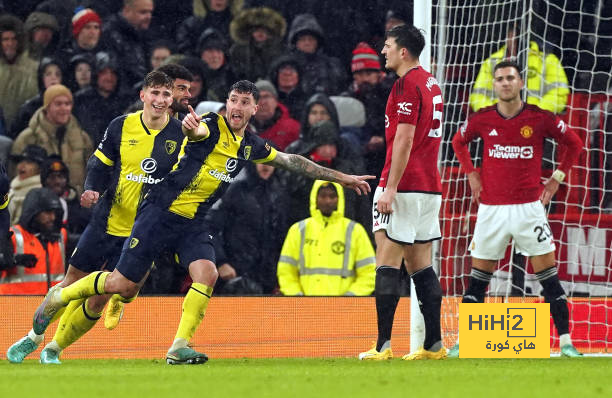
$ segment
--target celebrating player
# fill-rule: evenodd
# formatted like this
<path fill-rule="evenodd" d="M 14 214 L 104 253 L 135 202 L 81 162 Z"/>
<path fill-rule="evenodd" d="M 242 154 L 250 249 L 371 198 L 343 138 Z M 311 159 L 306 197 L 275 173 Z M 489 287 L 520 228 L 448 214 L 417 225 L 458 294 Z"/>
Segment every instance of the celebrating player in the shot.
<path fill-rule="evenodd" d="M 375 288 L 378 323 L 378 339 L 373 348 L 358 355 L 361 360 L 384 360 L 393 358 L 391 347 L 391 332 L 400 289 L 400 267 L 403 259 L 415 285 L 421 311 L 424 317 L 426 333 L 424 346 L 412 354 L 403 356 L 405 360 L 426 359 L 441 359 L 446 357 L 446 349 L 442 346 L 440 324 L 441 288 L 437 277 L 431 265 L 431 242 L 441 238 L 438 215 L 441 204 L 441 183 L 437 165 L 438 152 L 441 139 L 442 95 L 437 80 L 421 67 L 418 60 L 426 40 L 415 26 L 403 25 L 393 28 L 387 32 L 383 53 L 386 59 L 386 67 L 395 71 L 400 77 L 394 84 L 385 110 L 387 154 L 379 185 L 374 193 L 373 216 L 373 229 L 377 246 L 376 254 L 377 266 Z"/>
<path fill-rule="evenodd" d="M 143 111 L 120 116 L 110 123 L 98 148 L 89 161 L 85 190 L 81 198 L 81 206 L 90 207 L 99 201 L 88 225 L 83 233 L 71 258 L 66 276 L 58 286 L 67 286 L 90 273 L 102 269 L 113 270 L 126 237 L 130 234 L 140 200 L 149 188 L 160 182 L 178 160 L 181 144 L 184 139 L 180 121 L 168 115 L 168 110 L 173 100 L 173 80 L 163 72 L 155 71 L 146 75 L 140 97 L 144 104 Z M 40 362 L 47 364 L 59 363 L 59 353 L 78 339 L 94 326 L 110 296 L 98 296 L 87 300 L 81 299 L 72 301 L 62 316 L 54 338 L 41 352 Z M 28 355 L 36 349 L 44 337 L 44 330 L 33 328 L 28 334 L 10 347 L 6 355 L 10 362 L 19 363 Z M 112 311 L 117 319 L 121 312 L 121 302 L 110 302 L 109 307 L 120 306 Z"/>
<path fill-rule="evenodd" d="M 542 287 L 546 302 L 550 303 L 550 311 L 559 334 L 562 355 L 572 357 L 583 356 L 574 348 L 569 332 L 569 314 L 565 292 L 560 284 L 555 263 L 555 246 L 544 208 L 549 203 L 580 153 L 582 145 L 575 133 L 560 119 L 552 113 L 522 102 L 520 95 L 524 83 L 521 78 L 518 63 L 503 60 L 494 67 L 494 86 L 498 100 L 497 104 L 483 109 L 469 117 L 453 139 L 452 145 L 462 167 L 467 173 L 473 199 L 479 206 L 474 234 L 470 249 L 472 257 L 472 268 L 469 285 L 463 297 L 463 303 L 482 303 L 488 286 L 499 259 L 503 259 L 510 237 L 514 240 L 517 251 L 529 257 L 531 264 Z M 559 167 L 542 187 L 540 180 L 543 145 L 545 137 L 553 138 L 562 147 L 559 153 L 563 154 Z M 483 139 L 484 149 L 481 173 L 474 168 L 468 148 L 469 143 L 478 138 Z M 449 352 L 449 356 L 458 357 L 458 342 Z"/>
<path fill-rule="evenodd" d="M 178 164 L 159 184 L 151 189 L 138 211 L 132 232 L 125 245 L 114 272 L 96 272 L 66 287 L 52 289 L 36 312 L 33 323 L 35 332 L 41 334 L 47 327 L 54 315 L 72 300 L 117 292 L 126 300 L 136 295 L 154 257 L 167 247 L 177 253 L 181 264 L 188 269 L 193 282 L 183 302 L 183 310 L 176 337 L 166 356 L 169 364 L 197 364 L 207 362 L 207 356 L 187 346 L 202 320 L 218 275 L 209 228 L 204 221 L 205 213 L 234 180 L 246 161 L 266 163 L 305 175 L 311 178 L 330 180 L 356 190 L 359 194 L 369 192 L 368 180 L 374 176 L 352 176 L 320 166 L 298 155 L 278 152 L 258 137 L 245 131 L 249 120 L 257 112 L 258 88 L 251 82 L 242 80 L 230 87 L 227 103 L 227 119 L 215 113 L 198 116 L 189 108 L 190 112 L 183 121 L 183 132 L 189 137 Z"/>

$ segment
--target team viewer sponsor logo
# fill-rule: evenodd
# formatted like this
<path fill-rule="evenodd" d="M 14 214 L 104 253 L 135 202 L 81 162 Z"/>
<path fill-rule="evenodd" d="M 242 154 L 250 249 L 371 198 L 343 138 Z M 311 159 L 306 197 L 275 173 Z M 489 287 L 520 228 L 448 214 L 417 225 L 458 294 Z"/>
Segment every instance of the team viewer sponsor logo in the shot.
<path fill-rule="evenodd" d="M 488 150 L 489 157 L 493 158 L 502 159 L 529 159 L 533 158 L 533 146 L 507 146 L 496 144 L 492 148 Z"/>
<path fill-rule="evenodd" d="M 461 336 L 459 357 L 464 358 L 550 358 L 550 320 L 548 303 L 460 303 L 459 308 L 459 335 Z"/>

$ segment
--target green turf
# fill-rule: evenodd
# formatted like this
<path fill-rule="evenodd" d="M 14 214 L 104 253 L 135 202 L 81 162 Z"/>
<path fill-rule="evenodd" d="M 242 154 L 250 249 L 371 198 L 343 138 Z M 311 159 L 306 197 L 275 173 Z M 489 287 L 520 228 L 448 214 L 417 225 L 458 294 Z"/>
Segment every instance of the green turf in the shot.
<path fill-rule="evenodd" d="M 398 360 L 383 362 L 362 362 L 351 359 L 217 359 L 203 365 L 189 366 L 171 366 L 162 361 L 140 360 L 65 360 L 61 366 L 43 366 L 30 359 L 16 366 L 5 361 L 0 362 L 0 397 L 14 398 L 91 397 L 169 398 L 256 397 L 317 397 L 462 397 L 513 397 L 558 397 L 579 398 L 612 396 L 612 358 L 591 358 L 575 359 L 553 358 L 545 360 L 513 359 L 507 360 L 485 360 L 451 359 L 443 361 L 423 361 L 409 362 Z"/>

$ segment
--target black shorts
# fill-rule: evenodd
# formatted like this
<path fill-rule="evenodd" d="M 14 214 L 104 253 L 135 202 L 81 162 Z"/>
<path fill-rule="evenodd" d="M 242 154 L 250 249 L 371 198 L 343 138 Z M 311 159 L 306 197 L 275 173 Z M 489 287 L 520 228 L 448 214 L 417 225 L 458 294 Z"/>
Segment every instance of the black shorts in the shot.
<path fill-rule="evenodd" d="M 84 230 L 70 259 L 69 264 L 83 272 L 90 273 L 101 269 L 103 265 L 106 270 L 113 271 L 119 259 L 124 242 L 126 237 L 110 235 L 101 227 L 89 223 Z"/>
<path fill-rule="evenodd" d="M 215 255 L 211 235 L 208 227 L 201 219 L 189 219 L 160 208 L 146 200 L 139 209 L 135 221 L 130 237 L 125 241 L 119 261 L 116 267 L 119 272 L 130 280 L 136 283 L 140 282 L 149 270 L 154 259 L 158 258 L 162 251 L 169 250 L 177 254 L 180 265 L 187 269 L 190 263 L 197 260 L 203 259 L 215 262 Z"/>

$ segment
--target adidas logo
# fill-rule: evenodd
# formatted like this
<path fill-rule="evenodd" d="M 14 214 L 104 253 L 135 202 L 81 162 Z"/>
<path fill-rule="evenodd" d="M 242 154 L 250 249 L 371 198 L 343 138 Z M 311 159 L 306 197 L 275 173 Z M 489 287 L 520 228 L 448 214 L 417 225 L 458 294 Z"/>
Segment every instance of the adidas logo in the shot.
<path fill-rule="evenodd" d="M 494 129 L 490 131 L 489 136 L 498 136 L 498 134 L 496 130 Z"/>

